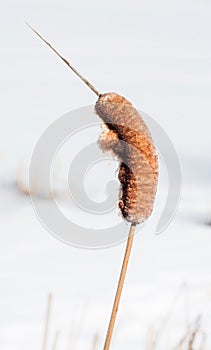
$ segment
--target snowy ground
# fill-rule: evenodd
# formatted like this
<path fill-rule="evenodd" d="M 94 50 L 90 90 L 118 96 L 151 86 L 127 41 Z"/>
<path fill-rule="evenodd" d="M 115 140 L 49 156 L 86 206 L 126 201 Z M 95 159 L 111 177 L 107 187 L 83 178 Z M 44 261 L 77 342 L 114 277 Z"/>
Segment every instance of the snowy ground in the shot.
<path fill-rule="evenodd" d="M 20 195 L 12 189 L 6 193 L 12 205 L 1 213 L 1 286 L 1 317 L 0 338 L 3 349 L 23 349 L 28 347 L 35 349 L 39 347 L 43 330 L 43 320 L 47 293 L 50 291 L 54 293 L 52 333 L 57 328 L 61 330 L 61 349 L 65 348 L 67 342 L 78 342 L 77 349 L 86 349 L 95 332 L 99 332 L 102 341 L 107 324 L 124 249 L 123 245 L 106 250 L 92 251 L 76 249 L 59 242 L 41 227 L 32 209 L 28 198 Z M 188 320 L 193 320 L 203 312 L 203 329 L 209 333 L 211 319 L 210 236 L 210 227 L 203 225 L 206 193 L 202 189 L 197 193 L 190 189 L 182 195 L 180 208 L 173 222 L 163 234 L 156 236 L 152 233 L 155 225 L 152 219 L 136 237 L 115 336 L 114 347 L 128 349 L 133 343 L 133 349 L 142 348 L 149 326 L 157 327 L 167 315 L 175 297 L 179 293 L 167 327 L 162 336 L 159 349 L 168 348 L 182 337 Z M 187 289 L 181 287 L 183 282 L 187 283 Z M 77 341 L 78 331 L 81 335 Z"/>
<path fill-rule="evenodd" d="M 159 350 L 172 349 L 182 336 L 189 320 L 194 321 L 199 314 L 203 313 L 202 328 L 208 334 L 207 349 L 211 348 L 210 326 L 211 322 L 211 228 L 204 224 L 211 207 L 210 116 L 210 33 L 210 25 L 211 1 L 121 1 L 101 3 L 93 1 L 61 2 L 12 0 L 4 4 L 1 11 L 1 49 L 0 81 L 1 87 L 0 195 L 0 348 L 6 350 L 41 349 L 47 293 L 52 292 L 54 296 L 51 326 L 51 346 L 56 329 L 61 330 L 58 350 L 69 349 L 83 350 L 90 348 L 95 334 L 99 333 L 99 343 L 97 349 L 101 349 L 107 326 L 124 250 L 123 245 L 104 250 L 92 251 L 77 249 L 59 242 L 42 227 L 35 214 L 28 197 L 18 193 L 15 183 L 17 176 L 24 168 L 39 137 L 52 121 L 71 110 L 95 102 L 95 97 L 24 25 L 25 19 L 34 25 L 69 58 L 102 91 L 114 90 L 129 98 L 139 108 L 154 117 L 163 127 L 175 145 L 181 162 L 183 178 L 181 201 L 178 211 L 171 225 L 159 236 L 153 235 L 160 208 L 136 237 L 113 343 L 113 349 L 144 349 L 147 333 L 150 327 L 158 327 L 167 314 L 176 295 L 178 295 L 170 319 L 158 345 Z"/>

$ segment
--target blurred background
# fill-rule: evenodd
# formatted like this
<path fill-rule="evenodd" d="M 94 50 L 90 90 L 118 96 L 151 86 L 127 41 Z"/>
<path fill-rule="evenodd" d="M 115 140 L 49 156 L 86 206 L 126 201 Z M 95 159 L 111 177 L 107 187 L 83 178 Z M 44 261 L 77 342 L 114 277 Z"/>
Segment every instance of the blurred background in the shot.
<path fill-rule="evenodd" d="M 199 324 L 195 349 L 210 349 L 211 345 L 211 198 L 210 114 L 211 110 L 210 94 L 211 80 L 211 4 L 210 0 L 144 1 L 87 1 L 10 0 L 2 3 L 0 17 L 0 50 L 1 54 L 0 75 L 1 103 L 0 164 L 0 347 L 5 350 L 42 349 L 48 293 L 52 292 L 51 313 L 47 349 L 102 349 L 124 250 L 124 244 L 109 249 L 92 251 L 79 249 L 63 244 L 50 235 L 39 222 L 33 210 L 27 191 L 27 173 L 31 154 L 40 136 L 51 123 L 65 113 L 77 108 L 96 103 L 96 96 L 25 26 L 25 20 L 33 25 L 101 91 L 115 91 L 127 97 L 134 105 L 154 118 L 164 129 L 174 144 L 181 162 L 182 176 L 182 189 L 180 205 L 173 221 L 161 235 L 156 236 L 154 232 L 157 220 L 155 213 L 136 237 L 113 343 L 112 349 L 176 349 L 181 339 Z M 67 150 L 57 170 L 59 174 L 68 161 Z M 164 167 L 160 175 L 164 180 L 159 192 L 165 191 L 167 180 Z M 60 190 L 63 185 L 62 176 L 58 176 L 57 185 Z"/>

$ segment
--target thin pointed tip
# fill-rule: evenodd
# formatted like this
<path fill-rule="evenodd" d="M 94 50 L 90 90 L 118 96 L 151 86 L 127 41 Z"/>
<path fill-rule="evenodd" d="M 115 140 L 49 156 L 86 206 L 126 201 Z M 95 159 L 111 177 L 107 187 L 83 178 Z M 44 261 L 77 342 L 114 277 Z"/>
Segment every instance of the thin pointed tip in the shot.
<path fill-rule="evenodd" d="M 30 24 L 26 21 L 25 20 L 25 24 L 35 33 L 39 36 L 41 37 L 41 36 Z"/>
<path fill-rule="evenodd" d="M 26 21 L 25 20 L 25 25 L 26 25 L 30 28 L 32 29 L 32 26 Z"/>
<path fill-rule="evenodd" d="M 69 61 L 66 60 L 51 44 L 36 30 L 27 22 L 25 20 L 25 24 L 40 38 L 64 61 L 69 67 L 69 68 L 73 70 L 76 75 L 78 75 L 78 76 L 91 90 L 99 97 L 102 95 L 91 83 L 76 70 Z"/>

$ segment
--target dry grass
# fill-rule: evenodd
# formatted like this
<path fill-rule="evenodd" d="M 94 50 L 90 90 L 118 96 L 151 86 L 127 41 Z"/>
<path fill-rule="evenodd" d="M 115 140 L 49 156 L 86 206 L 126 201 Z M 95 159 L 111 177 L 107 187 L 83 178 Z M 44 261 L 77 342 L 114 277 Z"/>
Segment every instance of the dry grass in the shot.
<path fill-rule="evenodd" d="M 202 315 L 199 315 L 194 322 L 189 322 L 183 335 L 176 345 L 173 344 L 171 348 L 163 350 L 206 350 L 206 343 L 207 337 L 206 333 L 202 330 Z M 157 350 L 162 337 L 167 336 L 166 328 L 172 316 L 175 309 L 175 305 L 178 299 L 183 291 L 186 297 L 185 302 L 185 309 L 187 313 L 188 308 L 187 285 L 183 283 L 179 288 L 177 293 L 168 311 L 162 321 L 160 325 L 156 330 L 152 328 L 149 329 L 147 334 L 146 345 L 142 350 Z M 54 338 L 52 343 L 48 339 L 51 317 L 52 300 L 53 298 L 51 293 L 48 296 L 46 311 L 44 328 L 43 343 L 42 350 L 59 350 L 60 331 L 56 330 Z M 98 350 L 102 349 L 100 342 L 100 337 L 98 332 L 96 332 L 90 345 L 90 350 Z M 72 344 L 75 342 L 71 342 L 70 346 L 71 350 L 79 349 L 78 343 Z M 189 320 L 189 315 L 186 315 L 187 320 Z M 51 346 L 47 344 L 52 344 Z"/>

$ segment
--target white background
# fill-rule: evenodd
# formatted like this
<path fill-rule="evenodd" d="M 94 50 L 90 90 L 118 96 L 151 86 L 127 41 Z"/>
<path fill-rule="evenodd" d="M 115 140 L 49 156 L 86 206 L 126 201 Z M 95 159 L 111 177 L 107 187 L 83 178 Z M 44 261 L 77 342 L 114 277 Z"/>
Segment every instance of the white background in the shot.
<path fill-rule="evenodd" d="M 96 97 L 29 29 L 24 22 L 28 21 L 50 41 L 102 92 L 115 91 L 127 97 L 137 107 L 155 118 L 165 130 L 175 145 L 181 162 L 183 178 L 183 189 L 179 210 L 173 222 L 160 237 L 154 235 L 155 218 L 151 220 L 136 238 L 112 349 L 145 349 L 147 331 L 150 326 L 158 327 L 162 319 L 167 313 L 181 283 L 187 282 L 190 308 L 185 301 L 187 292 L 181 291 L 175 309 L 158 345 L 158 349 L 172 349 L 185 332 L 187 317 L 194 321 L 196 316 L 204 310 L 203 328 L 209 335 L 211 312 L 209 293 L 211 285 L 211 257 L 210 253 L 211 235 L 210 227 L 204 225 L 206 216 L 211 210 L 210 191 L 211 167 L 210 149 L 211 111 L 210 99 L 211 71 L 211 20 L 211 4 L 209 0 L 177 1 L 66 1 L 8 1 L 1 4 L 0 19 L 0 87 L 1 91 L 0 174 L 0 348 L 5 349 L 37 349 L 41 347 L 46 299 L 49 290 L 54 294 L 54 301 L 49 350 L 56 328 L 62 330 L 58 349 L 90 349 L 94 334 L 98 331 L 100 339 L 97 349 L 101 349 L 107 325 L 124 249 L 123 245 L 108 250 L 86 251 L 67 246 L 54 239 L 39 223 L 32 209 L 29 198 L 19 193 L 15 184 L 20 169 L 24 168 L 39 137 L 52 121 L 72 109 L 95 103 Z"/>

